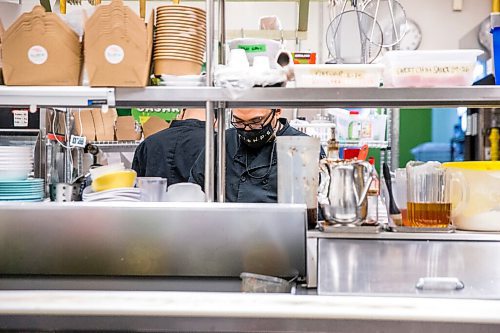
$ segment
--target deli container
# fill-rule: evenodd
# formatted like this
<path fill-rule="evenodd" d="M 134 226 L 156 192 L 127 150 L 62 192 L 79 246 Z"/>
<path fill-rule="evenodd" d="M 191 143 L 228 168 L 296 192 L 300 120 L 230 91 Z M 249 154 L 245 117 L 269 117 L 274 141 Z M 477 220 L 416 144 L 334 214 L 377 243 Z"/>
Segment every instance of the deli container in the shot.
<path fill-rule="evenodd" d="M 437 50 L 433 51 L 429 50 L 417 51 L 390 51 L 385 54 L 384 59 L 385 66 L 384 77 L 384 86 L 389 87 L 439 87 L 470 86 L 474 81 L 474 70 L 476 65 L 477 57 L 483 53 L 482 50 Z"/>
<path fill-rule="evenodd" d="M 384 69 L 384 65 L 380 64 L 354 64 L 310 65 L 305 64 L 303 65 L 296 65 L 293 67 L 295 76 L 296 87 L 379 87 L 381 83 Z"/>

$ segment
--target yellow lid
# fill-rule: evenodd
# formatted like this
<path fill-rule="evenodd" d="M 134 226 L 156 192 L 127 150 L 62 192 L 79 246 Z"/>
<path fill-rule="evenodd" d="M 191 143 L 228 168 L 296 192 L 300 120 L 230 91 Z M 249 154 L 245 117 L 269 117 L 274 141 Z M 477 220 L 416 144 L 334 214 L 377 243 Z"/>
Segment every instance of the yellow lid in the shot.
<path fill-rule="evenodd" d="M 473 170 L 480 171 L 500 171 L 500 161 L 469 161 L 467 162 L 448 162 L 441 164 L 446 168 L 453 168 Z"/>

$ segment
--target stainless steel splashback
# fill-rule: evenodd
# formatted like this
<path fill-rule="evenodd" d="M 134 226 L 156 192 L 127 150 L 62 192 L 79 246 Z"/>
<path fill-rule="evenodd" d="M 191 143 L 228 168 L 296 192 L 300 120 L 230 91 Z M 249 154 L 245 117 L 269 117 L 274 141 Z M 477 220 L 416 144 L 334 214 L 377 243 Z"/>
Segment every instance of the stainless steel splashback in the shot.
<path fill-rule="evenodd" d="M 236 277 L 244 271 L 276 276 L 289 277 L 296 275 L 305 276 L 306 254 L 306 205 L 265 204 L 169 203 L 56 203 L 5 204 L 0 205 L 0 274 L 26 275 L 37 274 L 61 275 L 160 276 L 179 276 Z"/>

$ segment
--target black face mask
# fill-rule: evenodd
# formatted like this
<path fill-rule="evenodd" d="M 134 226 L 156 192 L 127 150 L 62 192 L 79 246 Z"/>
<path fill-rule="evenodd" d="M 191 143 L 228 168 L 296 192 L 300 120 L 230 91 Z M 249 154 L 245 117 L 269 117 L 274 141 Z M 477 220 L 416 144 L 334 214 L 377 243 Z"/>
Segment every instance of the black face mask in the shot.
<path fill-rule="evenodd" d="M 274 134 L 274 129 L 272 125 L 272 121 L 271 121 L 261 129 L 257 129 L 248 131 L 241 129 L 236 129 L 239 136 L 246 145 L 251 148 L 258 148 L 263 146 L 273 138 Z"/>

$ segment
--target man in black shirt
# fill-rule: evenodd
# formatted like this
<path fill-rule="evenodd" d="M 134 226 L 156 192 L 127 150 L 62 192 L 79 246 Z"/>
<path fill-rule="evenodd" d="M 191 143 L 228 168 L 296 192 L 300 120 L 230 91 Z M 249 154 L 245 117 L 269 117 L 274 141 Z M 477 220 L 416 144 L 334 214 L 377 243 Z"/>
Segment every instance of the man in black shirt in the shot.
<path fill-rule="evenodd" d="M 205 137 L 205 109 L 187 109 L 182 111 L 177 120 L 172 121 L 170 127 L 152 135 L 145 139 L 136 149 L 132 165 L 132 169 L 136 171 L 138 177 L 158 177 L 167 178 L 168 186 L 178 183 L 188 181 L 190 169 L 204 147 Z"/>
<path fill-rule="evenodd" d="M 233 202 L 277 203 L 277 161 L 276 136 L 301 136 L 305 134 L 291 127 L 285 118 L 280 118 L 281 110 L 277 109 L 234 109 L 231 118 L 233 128 L 226 130 L 226 202 Z M 193 166 L 189 181 L 204 187 L 204 149 Z"/>

